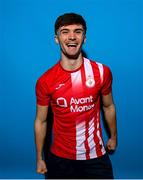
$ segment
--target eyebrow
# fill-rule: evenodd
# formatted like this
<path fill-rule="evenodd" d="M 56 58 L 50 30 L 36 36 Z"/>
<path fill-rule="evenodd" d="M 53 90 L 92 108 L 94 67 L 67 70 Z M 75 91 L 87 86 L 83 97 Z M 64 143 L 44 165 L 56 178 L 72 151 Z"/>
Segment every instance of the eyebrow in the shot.
<path fill-rule="evenodd" d="M 62 32 L 63 31 L 70 31 L 70 29 L 66 28 L 64 28 L 60 30 L 56 33 L 58 34 Z M 79 30 L 83 32 L 84 34 L 84 29 L 80 28 L 76 28 L 75 30 L 74 28 L 74 32 L 79 31 Z"/>
<path fill-rule="evenodd" d="M 73 30 L 75 31 L 79 30 L 84 31 L 82 28 L 77 28 Z M 64 28 L 60 30 L 60 32 L 66 30 L 71 30 L 67 28 Z"/>

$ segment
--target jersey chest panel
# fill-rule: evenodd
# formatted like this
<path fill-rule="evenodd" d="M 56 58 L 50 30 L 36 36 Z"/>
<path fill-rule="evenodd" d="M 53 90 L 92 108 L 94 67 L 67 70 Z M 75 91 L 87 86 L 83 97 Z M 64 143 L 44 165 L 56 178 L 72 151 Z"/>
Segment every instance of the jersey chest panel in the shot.
<path fill-rule="evenodd" d="M 96 103 L 98 103 L 98 99 L 100 95 L 100 84 L 99 73 L 96 74 L 98 75 L 94 75 L 94 79 L 89 77 L 89 79 L 86 79 L 81 69 L 79 72 L 73 73 L 64 73 L 58 77 L 57 76 L 56 81 L 54 84 L 51 89 L 51 103 L 56 113 L 60 113 L 62 112 L 67 113 L 72 112 L 74 113 L 79 112 L 83 112 L 88 111 L 95 108 Z"/>

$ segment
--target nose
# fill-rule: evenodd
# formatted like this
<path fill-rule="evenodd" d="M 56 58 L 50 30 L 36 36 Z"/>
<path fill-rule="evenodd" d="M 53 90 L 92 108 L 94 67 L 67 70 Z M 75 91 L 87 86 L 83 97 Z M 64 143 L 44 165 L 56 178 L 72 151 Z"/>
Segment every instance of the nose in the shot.
<path fill-rule="evenodd" d="M 76 36 L 74 32 L 70 32 L 68 38 L 70 40 L 75 40 L 76 38 Z"/>

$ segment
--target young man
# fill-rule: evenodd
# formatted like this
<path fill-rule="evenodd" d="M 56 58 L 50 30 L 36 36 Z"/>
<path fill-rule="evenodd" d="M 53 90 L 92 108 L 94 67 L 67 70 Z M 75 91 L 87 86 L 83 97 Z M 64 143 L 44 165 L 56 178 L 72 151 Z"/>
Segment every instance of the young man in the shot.
<path fill-rule="evenodd" d="M 59 16 L 55 23 L 55 41 L 60 45 L 61 55 L 61 60 L 54 66 L 42 75 L 38 80 L 36 86 L 37 106 L 37 110 L 35 124 L 35 134 L 37 158 L 37 172 L 43 174 L 48 172 L 48 178 L 101 178 L 103 179 L 108 178 L 113 179 L 112 167 L 102 139 L 102 134 L 100 124 L 100 102 L 102 102 L 105 118 L 110 131 L 110 137 L 107 143 L 108 150 L 115 150 L 116 146 L 117 137 L 115 108 L 112 96 L 112 76 L 109 68 L 104 65 L 88 59 L 82 56 L 81 48 L 86 39 L 86 23 L 82 16 L 74 13 L 69 13 Z M 42 155 L 44 142 L 46 133 L 46 124 L 49 102 L 51 106 L 54 116 L 52 135 L 53 138 L 47 163 L 45 163 Z"/>

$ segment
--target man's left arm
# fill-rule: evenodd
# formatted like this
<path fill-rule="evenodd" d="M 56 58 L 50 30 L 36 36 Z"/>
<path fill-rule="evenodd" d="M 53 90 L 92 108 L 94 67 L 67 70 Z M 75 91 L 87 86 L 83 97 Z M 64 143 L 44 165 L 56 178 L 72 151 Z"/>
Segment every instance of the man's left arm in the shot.
<path fill-rule="evenodd" d="M 110 137 L 107 143 L 107 146 L 108 150 L 115 150 L 117 145 L 117 133 L 116 118 L 116 113 L 115 106 L 113 100 L 112 94 L 111 92 L 107 95 L 102 95 L 103 108 L 105 119 L 107 123 L 108 127 L 110 131 Z"/>

